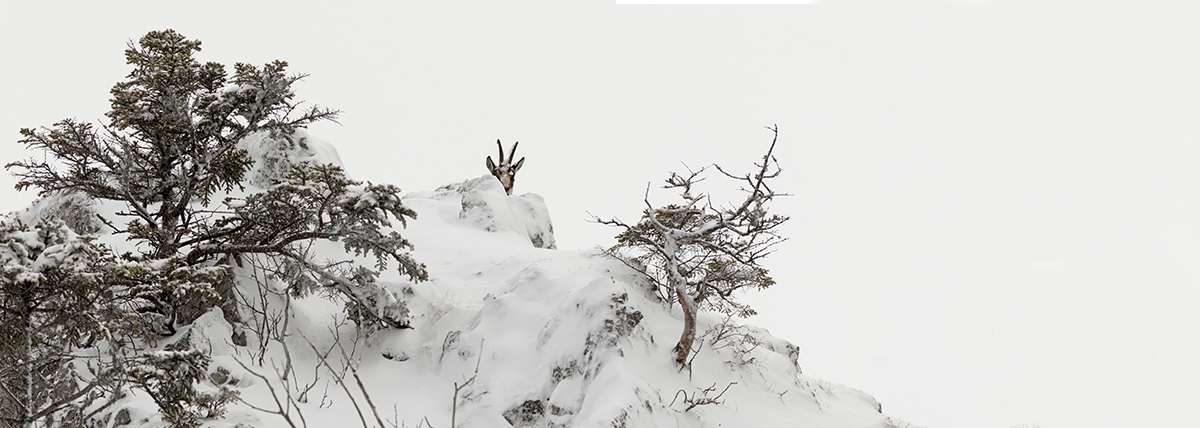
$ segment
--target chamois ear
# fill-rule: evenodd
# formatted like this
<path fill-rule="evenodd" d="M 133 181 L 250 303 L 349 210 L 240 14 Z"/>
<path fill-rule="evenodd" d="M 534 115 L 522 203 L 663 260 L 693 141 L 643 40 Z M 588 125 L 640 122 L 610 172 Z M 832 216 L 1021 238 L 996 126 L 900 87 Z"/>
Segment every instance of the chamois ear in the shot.
<path fill-rule="evenodd" d="M 489 171 L 494 171 L 496 168 L 494 163 L 491 157 L 489 155 L 486 160 L 486 165 Z"/>
<path fill-rule="evenodd" d="M 523 156 L 513 167 L 512 171 L 514 174 L 521 169 L 522 166 L 525 159 Z"/>

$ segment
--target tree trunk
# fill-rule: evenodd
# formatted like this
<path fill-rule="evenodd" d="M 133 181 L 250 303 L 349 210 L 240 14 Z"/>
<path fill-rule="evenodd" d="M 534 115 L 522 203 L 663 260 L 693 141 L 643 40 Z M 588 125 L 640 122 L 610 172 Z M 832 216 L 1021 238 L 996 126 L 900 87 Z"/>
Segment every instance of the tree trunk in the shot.
<path fill-rule="evenodd" d="M 675 231 L 671 231 L 666 234 L 664 244 L 668 273 L 679 302 L 683 311 L 684 321 L 684 328 L 679 342 L 676 349 L 676 360 L 681 366 L 685 364 L 695 338 L 696 304 L 687 291 L 687 279 L 679 272 L 677 255 L 679 250 L 678 242 L 672 234 Z"/>
<path fill-rule="evenodd" d="M 696 312 L 695 303 L 687 294 L 683 286 L 676 286 L 676 293 L 682 309 L 684 318 L 684 328 L 677 349 L 677 354 L 676 359 L 678 364 L 682 365 L 686 364 L 689 355 L 691 351 L 695 336 Z"/>
<path fill-rule="evenodd" d="M 24 394 L 21 398 L 21 404 L 24 409 L 23 424 L 24 427 L 32 427 L 34 410 L 33 405 L 33 381 L 34 369 L 32 340 L 33 332 L 33 327 L 31 317 L 31 310 L 26 304 L 26 312 L 23 316 L 23 341 L 22 345 L 24 365 L 23 370 Z"/>
<path fill-rule="evenodd" d="M 32 421 L 33 372 L 32 331 L 31 314 L 24 284 L 8 284 L 15 293 L 9 294 L 8 308 L 11 317 L 6 317 L 5 322 L 10 323 L 3 329 L 6 335 L 10 335 L 2 349 L 3 359 L 0 379 L 4 388 L 0 393 L 0 427 L 31 427 Z"/>

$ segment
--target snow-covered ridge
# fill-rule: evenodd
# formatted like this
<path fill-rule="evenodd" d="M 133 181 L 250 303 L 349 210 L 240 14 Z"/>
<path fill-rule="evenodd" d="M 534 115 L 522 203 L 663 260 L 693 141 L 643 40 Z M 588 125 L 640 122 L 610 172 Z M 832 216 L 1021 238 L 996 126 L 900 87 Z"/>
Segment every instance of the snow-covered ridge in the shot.
<path fill-rule="evenodd" d="M 420 214 L 405 232 L 416 246 L 415 256 L 429 266 L 431 281 L 413 285 L 409 305 L 414 318 L 412 330 L 383 332 L 374 337 L 363 364 L 379 372 L 377 388 L 409 410 L 400 414 L 412 425 L 425 416 L 436 426 L 447 426 L 456 381 L 460 385 L 478 371 L 474 382 L 459 393 L 457 423 L 466 427 L 490 427 L 817 426 L 871 427 L 885 425 L 876 400 L 859 391 L 805 377 L 796 362 L 800 349 L 757 328 L 730 323 L 717 314 L 704 314 L 699 329 L 711 331 L 689 370 L 680 371 L 671 358 L 682 325 L 678 307 L 666 308 L 626 266 L 589 252 L 554 251 L 533 247 L 518 233 L 496 233 L 514 225 L 540 223 L 535 213 L 513 209 L 511 200 L 530 197 L 507 197 L 492 176 L 486 176 L 431 192 L 408 194 L 404 202 Z M 689 404 L 715 397 L 728 387 L 718 404 L 700 405 L 688 410 Z M 471 196 L 482 186 L 483 197 Z"/>
<path fill-rule="evenodd" d="M 452 414 L 457 427 L 885 427 L 892 423 L 872 397 L 857 390 L 804 376 L 798 363 L 799 348 L 759 328 L 745 326 L 714 313 L 702 313 L 697 322 L 703 344 L 686 370 L 675 365 L 673 351 L 683 326 L 678 306 L 666 307 L 627 266 L 589 251 L 555 251 L 553 228 L 543 199 L 535 193 L 509 197 L 495 178 L 487 175 L 428 191 L 409 193 L 402 201 L 419 215 L 398 231 L 415 245 L 413 256 L 428 267 L 430 281 L 413 283 L 393 272 L 383 274 L 379 283 L 407 302 L 412 329 L 380 331 L 362 339 L 345 319 L 341 303 L 316 295 L 293 300 L 288 317 L 288 354 L 295 369 L 286 384 L 279 374 L 288 358 L 278 344 L 268 346 L 260 362 L 253 325 L 259 321 L 250 310 L 240 314 L 244 325 L 230 325 L 217 307 L 160 344 L 159 348 L 190 346 L 213 353 L 209 379 L 200 388 L 211 392 L 221 385 L 238 390 L 243 401 L 231 406 L 224 418 L 205 422 L 210 427 L 288 427 L 286 419 L 251 407 L 271 409 L 290 394 L 296 406 L 288 411 L 297 427 L 377 426 L 373 413 L 396 427 L 450 427 Z M 290 142 L 261 140 L 245 144 L 258 163 L 247 180 L 269 180 L 284 163 L 337 160 L 336 150 L 307 138 Z M 149 398 L 136 391 L 112 409 L 127 426 L 166 427 Z M 259 297 L 256 273 L 248 265 L 238 269 L 240 294 Z M 350 361 L 358 380 L 343 370 L 344 390 L 328 367 L 343 369 Z M 313 249 L 330 258 L 343 256 L 337 245 L 318 245 Z M 231 336 L 250 333 L 248 346 L 234 345 Z M 267 295 L 272 311 L 282 311 L 282 298 Z M 332 350 L 325 364 L 313 350 Z"/>
<path fill-rule="evenodd" d="M 543 198 L 539 195 L 531 193 L 515 196 L 508 196 L 499 181 L 492 175 L 486 174 L 477 178 L 440 187 L 436 191 L 411 193 L 405 196 L 404 200 L 428 199 L 451 203 L 459 203 L 461 207 L 458 218 L 464 222 L 489 232 L 513 232 L 528 239 L 529 243 L 538 248 L 557 249 L 551 219 Z"/>
<path fill-rule="evenodd" d="M 726 323 L 724 331 L 712 330 L 688 371 L 674 365 L 671 354 L 681 327 L 678 310 L 665 308 L 624 265 L 588 252 L 559 251 L 534 247 L 517 225 L 540 223 L 536 213 L 514 209 L 512 199 L 529 198 L 505 195 L 493 177 L 487 176 L 432 191 L 408 194 L 403 201 L 420 214 L 403 232 L 416 245 L 415 257 L 428 266 L 431 280 L 416 284 L 398 281 L 389 285 L 406 293 L 413 329 L 378 332 L 365 341 L 358 373 L 381 413 L 411 427 L 426 419 L 434 426 L 449 426 L 452 410 L 460 427 L 830 426 L 835 427 L 882 427 L 886 420 L 873 398 L 856 390 L 807 378 L 797 364 L 798 348 L 757 328 Z M 341 307 L 318 298 L 296 301 L 296 334 L 312 339 L 322 350 L 335 345 L 329 328 Z M 310 426 L 341 426 L 357 416 L 335 386 L 329 392 L 334 406 L 304 408 Z M 264 387 L 233 360 L 241 358 L 235 353 L 217 357 L 216 365 L 253 384 L 242 389 L 244 400 L 260 405 L 271 402 Z M 284 426 L 280 418 L 238 407 L 224 421 L 255 426 Z M 298 367 L 318 365 L 301 341 L 292 351 Z M 700 317 L 701 330 L 721 325 L 724 319 L 713 313 Z M 719 404 L 688 406 L 722 393 Z M 458 391 L 457 410 L 454 406 L 455 389 L 474 376 L 474 381 Z M 354 332 L 345 325 L 339 333 L 343 341 Z"/>
<path fill-rule="evenodd" d="M 268 188 L 274 179 L 281 177 L 295 164 L 306 162 L 317 164 L 331 164 L 344 167 L 335 147 L 322 140 L 312 138 L 305 130 L 297 130 L 294 134 L 287 136 L 278 135 L 274 136 L 264 132 L 252 134 L 241 140 L 237 145 L 238 149 L 246 150 L 255 162 L 251 169 L 246 175 L 246 183 L 259 188 Z"/>

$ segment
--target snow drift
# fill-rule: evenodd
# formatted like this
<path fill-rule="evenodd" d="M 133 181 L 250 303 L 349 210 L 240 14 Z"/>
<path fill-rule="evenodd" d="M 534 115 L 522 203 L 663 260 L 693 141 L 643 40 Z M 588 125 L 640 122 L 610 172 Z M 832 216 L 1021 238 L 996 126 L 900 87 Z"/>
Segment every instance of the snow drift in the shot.
<path fill-rule="evenodd" d="M 285 311 L 282 298 L 258 292 L 260 276 L 247 266 L 238 269 L 240 293 L 270 303 L 268 314 L 287 314 L 286 353 L 282 344 L 258 347 L 252 324 L 263 322 L 248 310 L 240 314 L 243 325 L 230 325 L 218 307 L 158 346 L 195 347 L 213 353 L 209 378 L 200 388 L 213 391 L 219 384 L 238 390 L 243 401 L 230 407 L 224 418 L 205 422 L 211 427 L 287 427 L 288 419 L 263 410 L 284 409 L 295 426 L 431 426 L 492 427 L 884 427 L 894 424 L 872 397 L 858 390 L 806 377 L 798 364 L 799 348 L 760 329 L 704 312 L 697 322 L 702 345 L 687 368 L 681 370 L 672 360 L 682 324 L 678 306 L 667 307 L 630 268 L 590 251 L 556 251 L 551 219 L 542 198 L 535 194 L 508 196 L 494 176 L 486 175 L 430 191 L 409 193 L 402 201 L 419 215 L 399 232 L 415 244 L 414 258 L 427 265 L 430 281 L 413 283 L 393 272 L 379 279 L 388 290 L 407 301 L 412 329 L 380 331 L 364 338 L 347 322 L 340 303 L 317 295 L 293 300 Z M 243 144 L 259 163 L 248 176 L 250 192 L 265 186 L 291 162 L 340 162 L 332 146 L 303 136 L 285 140 L 261 138 Z M 148 397 L 135 391 L 112 409 L 109 426 L 165 427 Z M 93 210 L 84 200 L 45 201 L 22 215 L 34 216 L 58 209 Z M 234 345 L 236 336 L 250 333 L 249 345 Z M 339 258 L 333 246 L 314 248 Z M 81 220 L 94 233 L 102 227 Z"/>

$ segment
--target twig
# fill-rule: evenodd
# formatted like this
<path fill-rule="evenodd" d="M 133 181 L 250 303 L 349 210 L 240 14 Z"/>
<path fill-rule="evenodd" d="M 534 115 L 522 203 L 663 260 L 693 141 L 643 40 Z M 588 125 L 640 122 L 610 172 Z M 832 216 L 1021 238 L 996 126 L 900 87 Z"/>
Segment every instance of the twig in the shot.
<path fill-rule="evenodd" d="M 370 428 L 357 402 L 347 387 L 342 379 L 337 378 L 336 372 L 329 363 L 327 359 L 318 351 L 315 345 L 305 336 L 301 334 L 301 338 L 309 345 L 321 361 L 334 375 L 336 380 L 335 381 L 344 391 L 352 403 L 359 417 L 364 428 Z M 344 377 L 344 370 L 343 372 L 343 379 Z"/>
<path fill-rule="evenodd" d="M 255 410 L 271 414 L 276 414 L 284 418 L 290 427 L 297 428 L 294 422 L 290 416 L 290 408 L 295 407 L 302 423 L 302 426 L 306 428 L 307 425 L 302 413 L 292 400 L 290 395 L 288 395 L 287 406 L 280 402 L 277 394 L 269 379 L 265 376 L 251 369 L 239 359 L 234 358 L 234 361 L 250 374 L 260 379 L 265 383 L 276 406 L 276 410 L 271 410 L 254 405 L 243 399 L 238 400 Z M 286 384 L 286 380 L 283 380 L 285 389 L 285 394 L 287 393 Z"/>
<path fill-rule="evenodd" d="M 477 363 L 472 377 L 464 381 L 464 383 L 460 386 L 456 381 L 454 384 L 455 389 L 454 391 L 452 411 L 451 428 L 456 428 L 457 399 L 460 391 L 465 388 L 476 380 L 483 352 L 483 347 L 484 339 L 481 340 L 479 355 L 477 357 Z"/>
<path fill-rule="evenodd" d="M 684 398 L 684 403 L 689 405 L 684 411 L 686 412 L 698 406 L 714 404 L 721 404 L 725 401 L 719 401 L 720 397 L 733 385 L 738 382 L 730 382 L 721 393 L 713 397 L 708 397 L 708 394 L 715 391 L 715 383 L 711 386 L 699 391 L 695 392 L 689 397 L 686 391 L 681 389 L 677 392 L 668 407 L 672 406 L 678 399 L 681 393 Z M 696 395 L 703 395 L 697 399 Z"/>
<path fill-rule="evenodd" d="M 373 414 L 377 422 L 381 428 L 385 426 L 384 422 L 380 417 L 374 404 L 370 397 L 370 396 L 357 373 L 357 371 L 350 360 L 351 358 L 346 353 L 340 342 L 337 345 L 345 361 L 347 361 L 347 366 L 349 369 Z"/>
<path fill-rule="evenodd" d="M 97 213 L 96 215 L 99 220 L 106 225 L 113 229 L 113 234 L 123 233 L 124 231 L 118 228 L 110 221 L 101 215 L 102 214 Z"/>

